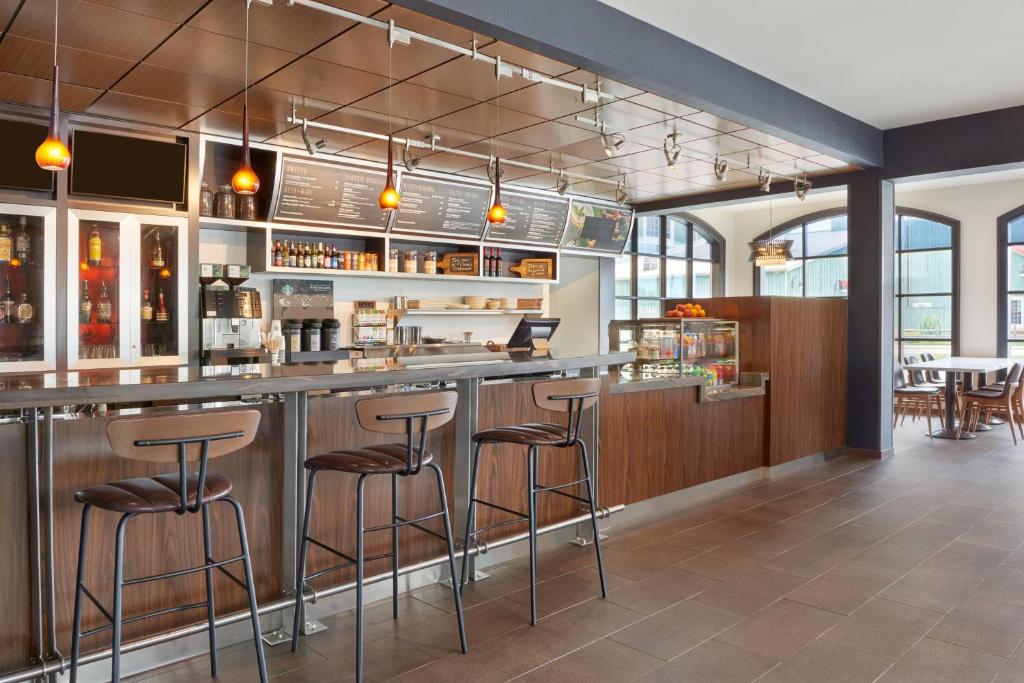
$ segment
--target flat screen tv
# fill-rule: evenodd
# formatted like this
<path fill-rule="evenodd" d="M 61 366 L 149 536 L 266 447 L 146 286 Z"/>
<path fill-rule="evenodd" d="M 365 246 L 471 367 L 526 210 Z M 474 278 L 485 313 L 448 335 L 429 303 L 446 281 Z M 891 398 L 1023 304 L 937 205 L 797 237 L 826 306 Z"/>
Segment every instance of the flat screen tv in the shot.
<path fill-rule="evenodd" d="M 14 120 L 0 119 L 0 149 L 4 150 L 3 161 L 0 165 L 0 187 L 14 189 L 51 192 L 53 188 L 54 173 L 39 168 L 35 161 L 35 150 L 46 137 L 47 125 Z"/>
<path fill-rule="evenodd" d="M 187 172 L 187 145 L 183 143 L 158 141 L 150 139 L 101 133 L 77 129 L 73 132 L 70 194 L 86 195 L 146 201 L 184 203 Z"/>

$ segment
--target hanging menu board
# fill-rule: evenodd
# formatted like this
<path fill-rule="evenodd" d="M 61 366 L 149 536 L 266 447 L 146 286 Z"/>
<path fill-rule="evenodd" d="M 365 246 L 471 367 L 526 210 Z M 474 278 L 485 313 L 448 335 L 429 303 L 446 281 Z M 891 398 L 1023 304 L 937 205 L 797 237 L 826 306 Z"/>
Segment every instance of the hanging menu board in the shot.
<path fill-rule="evenodd" d="M 405 175 L 401 179 L 401 201 L 391 232 L 415 233 L 474 239 L 480 239 L 489 204 L 491 192 L 489 187 L 462 183 L 448 182 L 433 178 Z"/>
<path fill-rule="evenodd" d="M 356 166 L 325 163 L 293 157 L 284 156 L 282 162 L 277 202 L 273 220 L 385 231 L 390 216 L 379 208 L 378 197 L 385 182 L 385 173 Z"/>
<path fill-rule="evenodd" d="M 558 199 L 536 195 L 505 192 L 502 196 L 502 202 L 508 212 L 505 224 L 490 224 L 486 239 L 492 241 L 535 244 L 558 247 L 566 222 L 569 205 L 568 199 Z"/>
<path fill-rule="evenodd" d="M 561 244 L 564 248 L 620 254 L 625 249 L 633 221 L 633 212 L 632 208 L 584 202 L 573 200 L 570 209 L 565 233 Z"/>

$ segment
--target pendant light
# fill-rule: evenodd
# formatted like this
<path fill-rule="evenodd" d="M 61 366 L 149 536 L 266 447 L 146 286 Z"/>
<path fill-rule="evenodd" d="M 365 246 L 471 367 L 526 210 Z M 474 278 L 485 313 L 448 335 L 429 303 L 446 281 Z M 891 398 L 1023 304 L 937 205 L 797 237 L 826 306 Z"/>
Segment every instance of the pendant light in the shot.
<path fill-rule="evenodd" d="M 380 208 L 385 211 L 396 211 L 399 207 L 401 197 L 395 186 L 394 179 L 393 148 L 392 121 L 392 57 L 394 24 L 392 19 L 388 36 L 389 41 L 388 56 L 388 109 L 387 172 L 386 183 L 378 198 Z"/>
<path fill-rule="evenodd" d="M 38 166 L 47 171 L 61 171 L 67 169 L 71 161 L 71 153 L 60 138 L 58 128 L 59 98 L 59 73 L 57 61 L 58 42 L 57 37 L 59 10 L 59 0 L 55 0 L 54 37 L 54 53 L 52 95 L 49 127 L 46 138 L 38 147 L 35 153 L 35 159 Z"/>
<path fill-rule="evenodd" d="M 492 224 L 505 224 L 507 217 L 507 212 L 500 199 L 500 182 L 501 178 L 500 159 L 495 153 L 494 162 L 494 200 L 487 214 L 487 221 Z M 497 153 L 497 137 L 500 133 L 500 93 L 501 59 L 499 55 L 496 59 L 496 92 L 495 105 L 496 117 L 495 136 L 493 140 L 494 148 Z"/>
<path fill-rule="evenodd" d="M 249 83 L 248 72 L 249 30 L 249 11 L 252 0 L 244 0 L 246 8 L 245 39 L 244 68 L 244 78 L 243 125 L 242 132 L 243 138 L 241 164 L 231 179 L 231 186 L 235 193 L 241 195 L 255 195 L 260 186 L 260 179 L 253 169 L 250 160 L 249 135 L 249 125 L 247 107 Z"/>
<path fill-rule="evenodd" d="M 772 201 L 769 200 L 769 225 L 768 238 L 753 241 L 749 243 L 751 254 L 749 260 L 758 267 L 782 265 L 793 258 L 791 251 L 793 240 L 783 239 L 774 239 L 772 235 L 773 223 Z"/>

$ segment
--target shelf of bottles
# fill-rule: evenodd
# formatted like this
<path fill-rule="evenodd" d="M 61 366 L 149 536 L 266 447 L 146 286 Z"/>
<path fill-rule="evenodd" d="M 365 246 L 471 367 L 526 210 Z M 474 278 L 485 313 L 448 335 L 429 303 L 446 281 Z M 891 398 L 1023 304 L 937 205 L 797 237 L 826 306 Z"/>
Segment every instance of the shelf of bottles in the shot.
<path fill-rule="evenodd" d="M 140 313 L 140 343 L 139 350 L 142 358 L 171 357 L 179 354 L 177 323 L 179 317 L 177 296 L 179 263 L 178 259 L 180 231 L 178 227 L 141 222 L 139 265 L 141 294 Z"/>
<path fill-rule="evenodd" d="M 78 317 L 78 358 L 82 360 L 116 359 L 121 357 L 121 309 L 120 305 L 121 277 L 121 238 L 120 223 L 116 221 L 93 220 L 80 227 L 78 237 L 79 294 Z"/>
<path fill-rule="evenodd" d="M 1 371 L 52 369 L 55 344 L 53 334 L 55 279 L 53 274 L 54 262 L 55 211 L 49 208 L 8 205 L 0 205 L 0 367 Z"/>

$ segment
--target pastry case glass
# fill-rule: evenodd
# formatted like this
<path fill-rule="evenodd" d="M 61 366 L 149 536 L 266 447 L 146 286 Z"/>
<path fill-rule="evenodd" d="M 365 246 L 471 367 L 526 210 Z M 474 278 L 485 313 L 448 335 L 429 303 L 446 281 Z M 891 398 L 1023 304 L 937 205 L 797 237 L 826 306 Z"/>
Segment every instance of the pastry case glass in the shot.
<path fill-rule="evenodd" d="M 736 385 L 738 381 L 738 322 L 713 319 L 658 318 L 650 319 L 613 321 L 610 325 L 610 350 L 615 351 L 635 351 L 637 361 L 622 365 L 618 370 L 620 381 L 628 382 L 655 379 L 690 377 L 700 378 L 707 387 L 724 387 Z"/>

